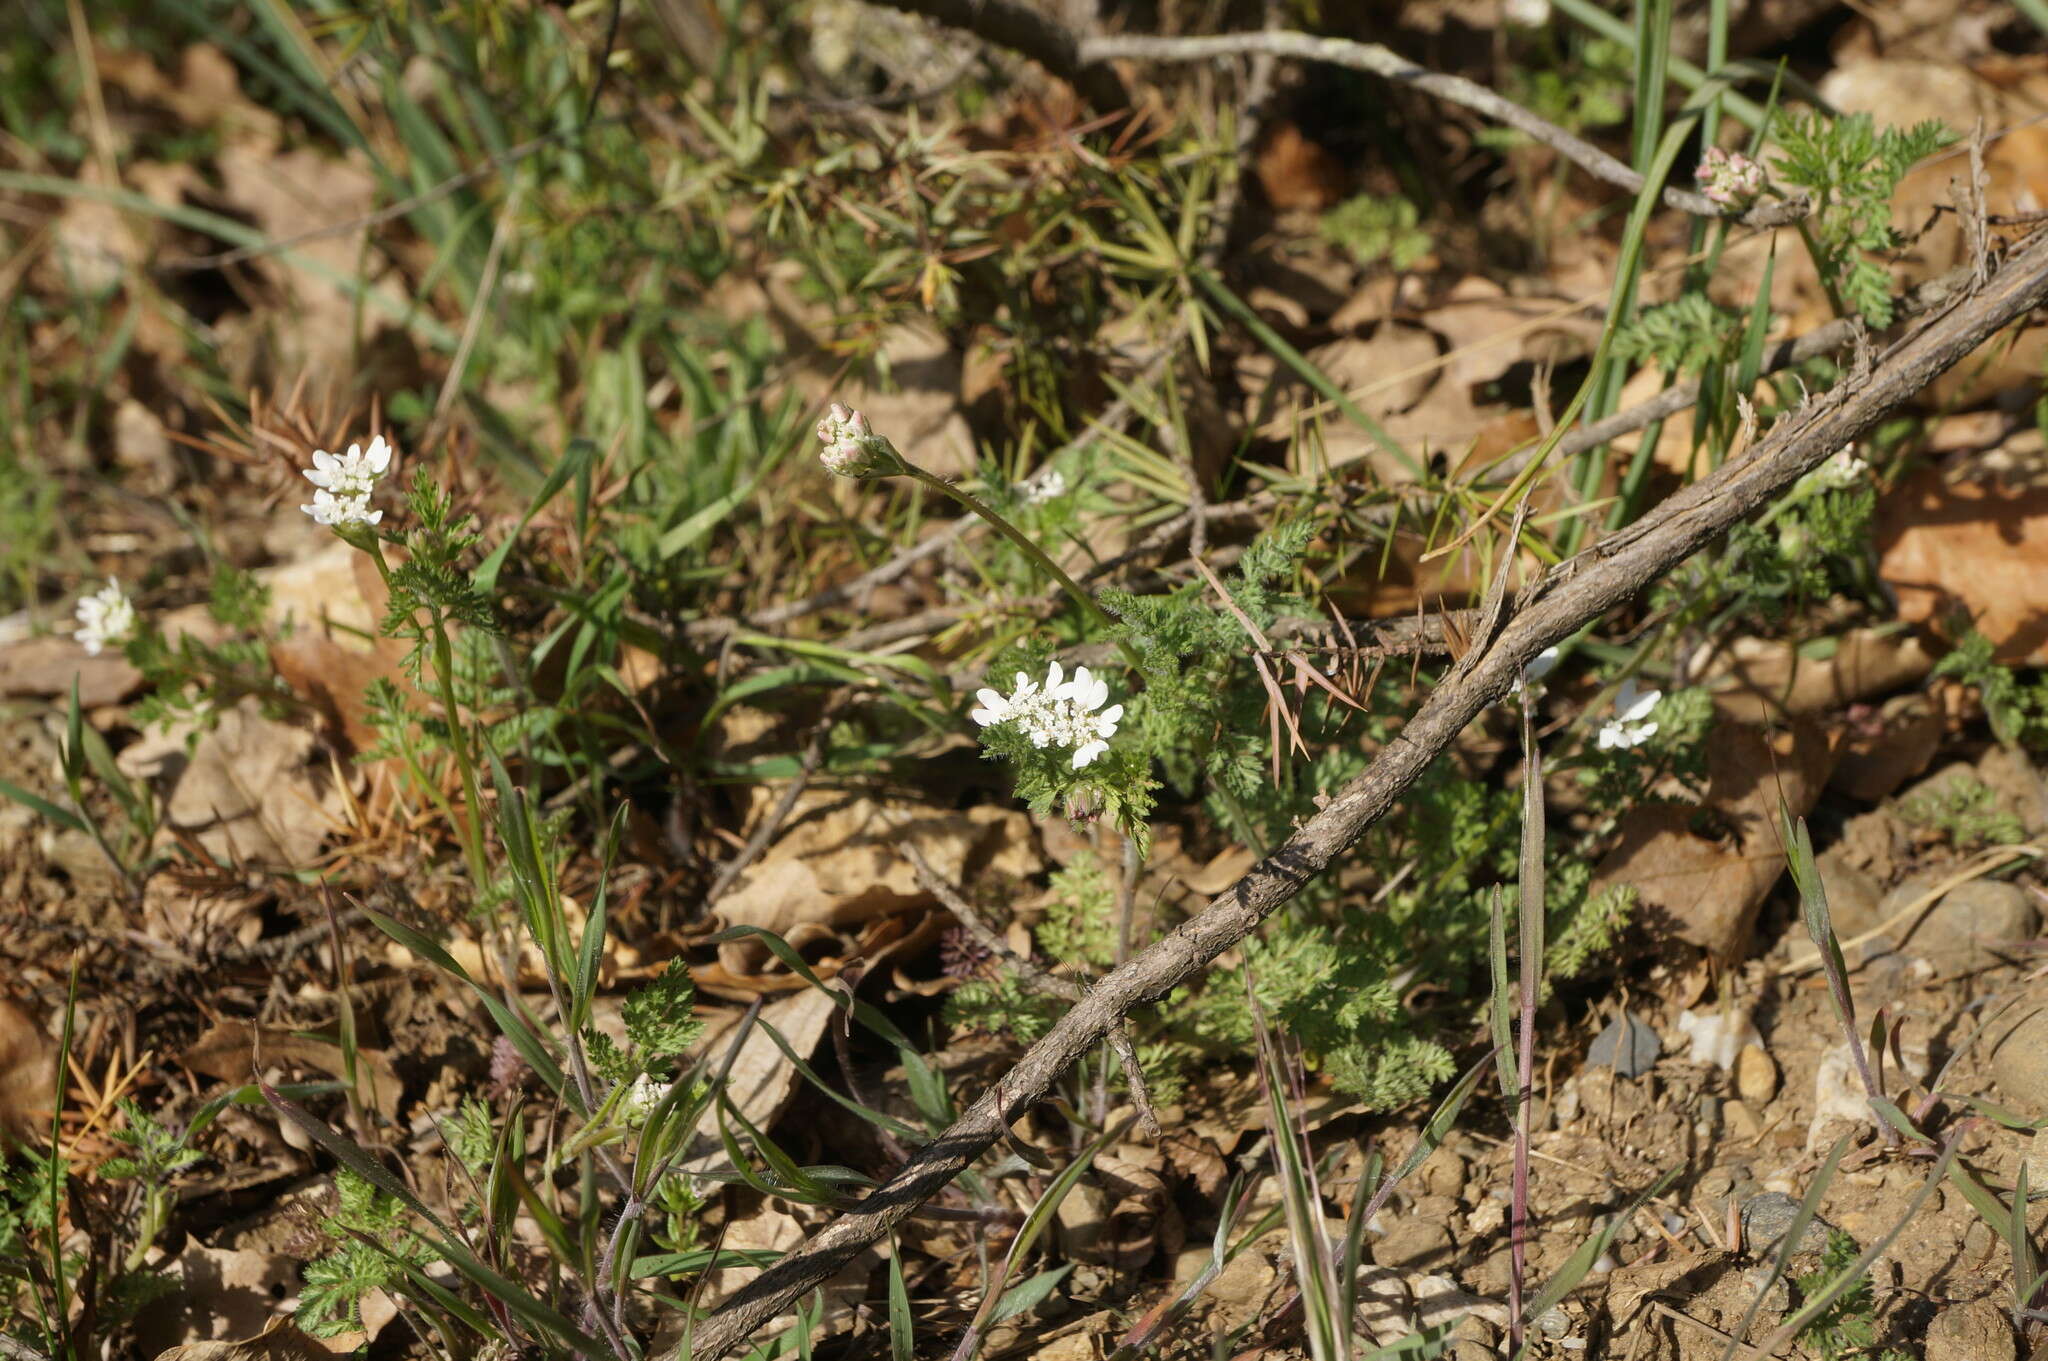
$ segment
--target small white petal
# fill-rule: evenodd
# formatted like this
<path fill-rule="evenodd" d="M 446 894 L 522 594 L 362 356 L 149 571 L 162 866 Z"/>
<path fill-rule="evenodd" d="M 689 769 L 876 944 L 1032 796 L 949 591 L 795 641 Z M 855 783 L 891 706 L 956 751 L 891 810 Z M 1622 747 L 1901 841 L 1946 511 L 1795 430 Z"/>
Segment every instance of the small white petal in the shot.
<path fill-rule="evenodd" d="M 1086 743 L 1074 752 L 1071 763 L 1073 768 L 1078 770 L 1086 766 L 1099 756 L 1107 752 L 1108 743 L 1098 740 Z"/>
<path fill-rule="evenodd" d="M 1045 686 L 1045 690 L 1048 696 L 1056 698 L 1064 683 L 1064 672 L 1062 666 L 1056 659 L 1049 663 L 1048 676 Z"/>

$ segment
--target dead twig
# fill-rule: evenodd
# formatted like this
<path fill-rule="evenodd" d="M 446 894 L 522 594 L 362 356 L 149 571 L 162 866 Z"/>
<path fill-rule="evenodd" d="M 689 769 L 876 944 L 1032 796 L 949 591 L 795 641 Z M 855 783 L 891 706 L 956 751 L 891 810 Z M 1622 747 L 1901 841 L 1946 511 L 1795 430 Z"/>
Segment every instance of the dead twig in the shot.
<path fill-rule="evenodd" d="M 2048 234 L 2037 235 L 2019 248 L 1979 293 L 1924 323 L 1875 362 L 1867 376 L 1851 378 L 1782 421 L 1748 458 L 1731 461 L 1664 501 L 1632 527 L 1588 548 L 1522 591 L 1508 620 L 1435 689 L 1373 764 L 1207 908 L 1106 976 L 964 1114 L 851 1211 L 832 1222 L 744 1287 L 697 1329 L 692 1348 L 698 1361 L 720 1357 L 849 1261 L 968 1167 L 1049 1091 L 1064 1071 L 1135 1008 L 1167 994 L 1248 936 L 1382 817 L 1472 720 L 1502 697 L 1536 654 L 1628 600 L 1780 494 L 2007 325 L 2048 298 Z"/>

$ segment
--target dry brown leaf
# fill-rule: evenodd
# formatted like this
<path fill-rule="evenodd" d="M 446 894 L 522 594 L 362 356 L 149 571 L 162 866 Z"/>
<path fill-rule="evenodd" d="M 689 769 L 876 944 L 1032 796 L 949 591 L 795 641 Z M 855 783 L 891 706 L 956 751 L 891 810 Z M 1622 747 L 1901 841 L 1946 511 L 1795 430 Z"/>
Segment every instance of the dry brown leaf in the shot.
<path fill-rule="evenodd" d="M 1266 199 L 1275 212 L 1322 212 L 1344 198 L 1347 180 L 1343 167 L 1328 150 L 1305 136 L 1297 125 L 1289 121 L 1276 121 L 1269 125 L 1254 159 L 1254 169 Z"/>
<path fill-rule="evenodd" d="M 46 1134 L 55 1092 L 55 1043 L 21 1008 L 0 999 L 0 1145 L 9 1135 L 24 1136 L 39 1126 Z"/>
<path fill-rule="evenodd" d="M 1849 724 L 1829 787 L 1867 803 L 1877 803 L 1898 790 L 1908 780 L 1924 772 L 1940 746 L 1947 728 L 1943 717 L 1929 697 L 1921 692 L 1897 696 L 1886 702 L 1878 712 Z"/>
<path fill-rule="evenodd" d="M 158 1353 L 155 1361 L 326 1361 L 335 1354 L 297 1327 L 289 1318 L 274 1315 L 257 1335 L 238 1340 L 204 1340 L 172 1346 Z M 268 1283 L 286 1291 L 295 1291 L 298 1285 L 296 1264 L 289 1259 L 271 1257 L 285 1266 L 283 1279 Z M 266 1291 L 262 1297 L 266 1315 L 274 1302 Z"/>
<path fill-rule="evenodd" d="M 753 1213 L 730 1223 L 721 1242 L 722 1249 L 784 1253 L 805 1239 L 805 1227 L 780 1201 L 770 1200 L 761 1204 Z M 878 1250 L 871 1245 L 839 1272 L 818 1287 L 824 1306 L 812 1338 L 845 1333 L 866 1292 L 869 1278 L 882 1259 Z M 762 1272 L 758 1266 L 734 1266 L 711 1272 L 706 1281 L 701 1302 L 710 1308 L 727 1299 Z M 785 1330 L 795 1319 L 790 1313 L 764 1325 L 758 1332 L 765 1337 Z M 807 1304 L 817 1298 L 807 1294 Z"/>
<path fill-rule="evenodd" d="M 282 309 L 231 313 L 218 320 L 222 356 L 238 385 L 263 387 L 309 379 L 304 399 L 312 408 L 340 407 L 348 401 L 360 343 L 359 324 L 373 324 L 383 314 L 376 306 L 359 307 L 345 282 L 361 277 L 367 228 L 361 224 L 377 205 L 378 182 L 360 157 L 336 158 L 307 147 L 280 153 L 260 142 L 230 142 L 214 157 L 227 202 L 250 218 L 267 237 L 292 239 L 321 228 L 336 228 L 332 234 L 297 242 L 291 252 L 261 256 L 247 266 L 273 287 Z M 399 308 L 407 301 L 396 284 L 385 278 L 362 285 Z"/>
<path fill-rule="evenodd" d="M 162 771 L 176 776 L 166 809 L 167 827 L 188 833 L 224 863 L 254 862 L 270 866 L 297 867 L 312 863 L 327 835 L 341 825 L 347 799 L 336 780 L 336 765 L 311 731 L 264 718 L 253 699 L 221 715 L 213 728 L 203 733 L 181 770 L 169 756 Z"/>
<path fill-rule="evenodd" d="M 791 1098 L 802 1078 L 766 1029 L 771 1026 L 798 1056 L 808 1062 L 826 1028 L 839 1009 L 833 998 L 809 986 L 803 991 L 765 1006 L 732 1063 L 724 1093 L 754 1127 L 768 1131 Z M 711 1109 L 699 1122 L 694 1137 L 705 1150 L 685 1164 L 685 1170 L 699 1173 L 727 1163 L 720 1142 L 718 1113 Z M 713 1054 L 715 1065 L 723 1065 L 730 1046 L 730 1031 L 739 1018 L 728 1013 L 729 1024 L 708 1030 L 692 1047 L 692 1054 Z"/>
<path fill-rule="evenodd" d="M 142 681 L 141 673 L 116 651 L 106 651 L 92 657 L 70 637 L 48 635 L 20 640 L 0 647 L 0 698 L 15 698 L 68 696 L 75 681 L 82 707 L 89 709 L 118 702 L 137 691 Z"/>
<path fill-rule="evenodd" d="M 1042 867 L 1027 818 L 1020 812 L 987 805 L 963 812 L 847 796 L 833 791 L 816 791 L 801 800 L 780 837 L 712 911 L 719 927 L 758 926 L 798 944 L 797 935 L 814 940 L 824 931 L 853 926 L 930 903 L 910 864 L 894 849 L 899 841 L 914 838 L 936 872 L 953 883 L 965 883 L 974 874 L 995 873 L 1022 880 Z M 766 957 L 763 947 L 745 940 L 721 944 L 720 961 L 735 975 L 751 973 Z M 775 791 L 763 789 L 761 803 L 771 802 Z"/>
<path fill-rule="evenodd" d="M 1780 797 L 1795 817 L 1810 811 L 1830 772 L 1834 753 L 1828 738 L 1810 724 L 1797 723 L 1772 733 L 1751 727 L 1723 723 L 1708 746 L 1709 784 L 1703 810 L 1665 804 L 1640 805 L 1622 818 L 1617 843 L 1595 872 L 1594 891 L 1616 882 L 1634 885 L 1639 895 L 1635 918 L 1656 933 L 1689 941 L 1725 961 L 1740 959 L 1747 952 L 1757 910 L 1786 866 L 1778 828 Z M 1719 835 L 1709 835 L 1694 826 L 1703 815 Z"/>
<path fill-rule="evenodd" d="M 1758 722 L 1772 716 L 1824 714 L 1919 682 L 1932 668 L 1935 658 L 1925 645 L 1912 635 L 1877 629 L 1857 629 L 1836 637 L 1799 643 L 1755 638 L 1737 638 L 1704 669 L 1700 683 L 1712 690 L 1719 715 L 1740 722 Z"/>
<path fill-rule="evenodd" d="M 231 1083 L 246 1083 L 257 1079 L 262 1069 L 274 1065 L 309 1067 L 346 1080 L 347 1064 L 341 1045 L 303 1036 L 282 1028 L 255 1026 L 239 1020 L 220 1020 L 180 1055 L 180 1061 L 187 1069 Z M 360 1096 L 388 1117 L 397 1115 L 402 1086 L 390 1059 L 384 1052 L 358 1047 L 355 1054 Z"/>
<path fill-rule="evenodd" d="M 1978 483 L 1945 484 L 1938 470 L 1929 469 L 1911 478 L 1881 500 L 1875 528 L 1881 579 L 1895 592 L 1901 620 L 1944 628 L 1958 611 L 1967 613 L 1974 627 L 1992 641 L 2001 662 L 2048 664 L 2048 489 L 2006 493 Z"/>

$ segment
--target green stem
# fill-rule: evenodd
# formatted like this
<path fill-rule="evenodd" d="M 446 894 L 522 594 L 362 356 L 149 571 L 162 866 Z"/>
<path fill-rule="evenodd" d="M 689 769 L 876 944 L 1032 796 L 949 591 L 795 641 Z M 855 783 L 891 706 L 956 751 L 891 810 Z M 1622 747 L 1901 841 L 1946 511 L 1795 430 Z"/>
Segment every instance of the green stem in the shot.
<path fill-rule="evenodd" d="M 486 867 L 481 835 L 479 791 L 454 691 L 452 677 L 452 649 L 443 617 L 437 609 L 432 616 L 437 687 L 449 729 L 451 750 L 461 777 L 466 807 L 458 829 L 462 834 L 474 888 L 481 893 L 486 881 Z"/>
<path fill-rule="evenodd" d="M 461 777 L 465 807 L 460 817 L 432 782 L 423 782 L 432 798 L 454 822 L 460 835 L 474 890 L 481 892 L 487 883 L 487 866 L 481 834 L 481 804 L 476 778 L 453 689 L 452 651 L 443 614 L 437 609 L 431 612 L 436 686 L 448 726 L 450 750 Z M 389 594 L 391 587 L 391 573 L 375 534 L 349 539 L 369 552 Z"/>
<path fill-rule="evenodd" d="M 1117 621 L 1082 587 L 1054 562 L 1038 545 L 990 507 L 969 493 L 905 460 L 901 460 L 907 476 L 953 499 L 993 526 L 1053 578 L 1070 596 L 1103 625 L 1114 627 Z M 1135 666 L 1137 659 L 1129 645 L 1125 644 L 1121 648 Z"/>

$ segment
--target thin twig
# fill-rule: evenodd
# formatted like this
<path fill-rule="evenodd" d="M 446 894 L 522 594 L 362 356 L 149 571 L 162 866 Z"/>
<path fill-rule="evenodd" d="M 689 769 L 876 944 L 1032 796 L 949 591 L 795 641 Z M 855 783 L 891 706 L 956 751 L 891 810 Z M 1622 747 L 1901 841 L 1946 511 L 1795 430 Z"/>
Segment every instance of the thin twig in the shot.
<path fill-rule="evenodd" d="M 1128 97 L 1109 64 L 1116 60 L 1183 62 L 1246 55 L 1291 57 L 1357 69 L 1412 86 L 1445 101 L 1461 105 L 1553 149 L 1594 176 L 1634 194 L 1646 187 L 1642 176 L 1622 161 L 1531 111 L 1466 78 L 1428 70 L 1382 45 L 1280 29 L 1185 37 L 1131 35 L 1078 38 L 1052 20 L 1004 0 L 884 0 L 895 7 L 929 15 L 1028 56 L 1074 86 L 1106 113 L 1128 108 Z M 1660 196 L 1666 205 L 1698 217 L 1729 218 L 1754 227 L 1774 227 L 1804 218 L 1811 209 L 1803 198 L 1756 206 L 1733 214 L 1699 193 L 1667 186 Z M 1099 103 L 1094 92 L 1114 89 L 1111 103 Z"/>
<path fill-rule="evenodd" d="M 937 874 L 917 846 L 905 841 L 900 848 L 926 890 L 932 893 L 974 939 L 1030 989 L 1043 995 L 1078 1004 L 1086 997 L 1086 989 L 1081 983 L 1055 975 L 1010 948 L 1002 936 L 981 918 L 959 889 Z M 1107 1042 L 1123 1068 L 1143 1128 L 1149 1137 L 1159 1137 L 1161 1131 L 1127 1021 L 1120 1020 L 1107 1036 Z"/>
<path fill-rule="evenodd" d="M 2022 245 L 1977 295 L 1930 319 L 1895 345 L 1863 376 L 1853 376 L 1782 421 L 1746 458 L 1729 462 L 1665 500 L 1634 525 L 1581 552 L 1523 591 L 1507 623 L 1438 685 L 1376 761 L 1210 906 L 1104 977 L 975 1104 L 854 1210 L 836 1219 L 741 1289 L 695 1331 L 696 1361 L 719 1358 L 823 1279 L 827 1279 L 975 1161 L 1050 1090 L 1067 1068 L 1137 1007 L 1164 996 L 1246 938 L 1379 820 L 1474 719 L 1506 693 L 1533 657 L 1637 594 L 1783 492 L 2010 323 L 2048 298 L 2048 233 Z"/>

